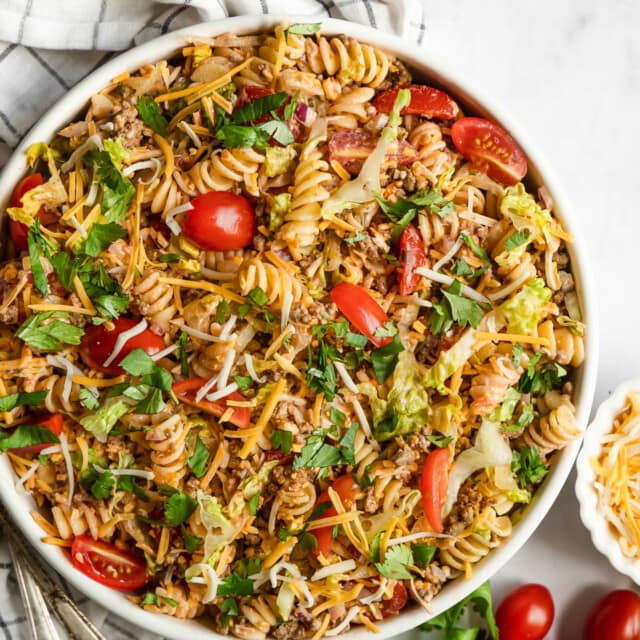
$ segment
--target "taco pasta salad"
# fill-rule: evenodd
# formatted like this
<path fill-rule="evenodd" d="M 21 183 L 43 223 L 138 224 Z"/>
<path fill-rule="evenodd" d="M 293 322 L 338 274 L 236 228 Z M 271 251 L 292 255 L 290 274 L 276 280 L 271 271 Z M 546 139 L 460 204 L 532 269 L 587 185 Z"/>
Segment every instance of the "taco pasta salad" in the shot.
<path fill-rule="evenodd" d="M 523 184 L 528 164 L 518 144 L 498 124 L 464 114 L 451 96 L 412 77 L 401 61 L 374 47 L 345 36 L 322 36 L 320 25 L 294 24 L 256 35 L 224 34 L 188 43 L 176 56 L 115 77 L 73 122 L 27 151 L 30 172 L 16 187 L 6 210 L 10 228 L 0 280 L 0 447 L 39 508 L 32 514 L 48 543 L 67 548 L 74 567 L 149 611 L 185 618 L 202 617 L 220 633 L 248 640 L 334 637 L 358 624 L 371 629 L 413 603 L 425 606 L 447 581 L 463 576 L 506 538 L 558 450 L 580 434 L 572 401 L 573 372 L 584 360 L 584 330 L 566 244 L 572 240 L 554 216 L 549 192 Z"/>

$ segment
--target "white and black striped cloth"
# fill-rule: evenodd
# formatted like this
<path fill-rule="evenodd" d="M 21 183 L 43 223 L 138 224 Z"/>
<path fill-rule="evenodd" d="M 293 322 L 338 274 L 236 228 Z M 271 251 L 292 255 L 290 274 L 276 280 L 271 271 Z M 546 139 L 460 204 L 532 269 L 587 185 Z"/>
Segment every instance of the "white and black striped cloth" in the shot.
<path fill-rule="evenodd" d="M 68 90 L 118 51 L 188 25 L 235 15 L 290 14 L 292 10 L 299 16 L 308 16 L 311 22 L 332 17 L 368 25 L 402 36 L 407 42 L 421 44 L 424 36 L 424 0 L 115 0 L 0 0 L 0 168 L 4 165 L 12 150 L 41 115 Z M 6 544 L 0 543 L 0 640 L 28 640 L 28 632 L 17 585 Z M 152 640 L 155 636 L 133 627 L 82 596 L 73 594 L 82 608 L 110 640 Z"/>

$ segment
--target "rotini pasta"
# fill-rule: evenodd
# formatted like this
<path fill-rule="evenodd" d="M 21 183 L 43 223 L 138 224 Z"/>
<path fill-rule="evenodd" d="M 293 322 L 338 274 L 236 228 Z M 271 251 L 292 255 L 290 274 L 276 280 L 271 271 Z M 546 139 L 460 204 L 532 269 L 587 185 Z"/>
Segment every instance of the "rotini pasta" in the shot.
<path fill-rule="evenodd" d="M 0 413 L 6 452 L 21 485 L 39 505 L 33 515 L 49 543 L 69 548 L 74 567 L 87 573 L 83 552 L 109 553 L 110 579 L 145 610 L 183 618 L 205 618 L 219 633 L 250 640 L 332 637 L 360 623 L 371 630 L 405 598 L 424 605 L 451 579 L 467 574 L 511 534 L 512 522 L 542 480 L 554 453 L 580 434 L 573 399 L 573 371 L 585 361 L 584 326 L 566 245 L 571 240 L 544 202 L 525 189 L 518 148 L 508 160 L 480 162 L 453 133 L 472 124 L 447 93 L 415 83 L 400 60 L 354 38 L 317 34 L 314 24 L 267 33 L 199 38 L 171 58 L 119 77 L 95 97 L 79 122 L 30 150 L 36 166 L 7 212 L 12 221 L 12 244 L 0 274 Z M 446 496 L 420 490 L 436 469 L 448 471 Z M 433 546 L 433 557 L 422 563 L 415 544 Z"/>

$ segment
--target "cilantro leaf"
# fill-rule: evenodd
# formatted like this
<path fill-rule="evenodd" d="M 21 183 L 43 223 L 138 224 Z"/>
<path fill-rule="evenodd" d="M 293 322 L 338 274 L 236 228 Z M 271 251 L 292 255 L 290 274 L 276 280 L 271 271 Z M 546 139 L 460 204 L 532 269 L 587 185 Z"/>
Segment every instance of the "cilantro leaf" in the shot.
<path fill-rule="evenodd" d="M 162 392 L 159 388 L 149 388 L 147 393 L 136 406 L 134 410 L 135 413 L 151 415 L 162 412 L 166 408 L 166 404 L 163 399 Z"/>
<path fill-rule="evenodd" d="M 20 448 L 42 444 L 51 444 L 59 442 L 59 438 L 47 427 L 38 425 L 21 424 L 10 435 L 4 431 L 0 433 L 0 451 L 4 452 L 11 449 Z"/>
<path fill-rule="evenodd" d="M 352 244 L 360 242 L 367 239 L 367 235 L 361 231 L 357 231 L 354 235 L 355 236 L 347 237 L 343 238 L 343 241 L 349 244 Z"/>
<path fill-rule="evenodd" d="M 28 232 L 27 237 L 29 258 L 33 280 L 35 287 L 46 297 L 49 293 L 48 280 L 43 267 L 40 254 L 41 248 L 36 235 L 39 229 L 39 220 L 37 217 L 34 223 Z"/>
<path fill-rule="evenodd" d="M 303 448 L 300 453 L 295 459 L 293 463 L 293 469 L 297 470 L 304 467 L 311 467 L 318 468 L 329 467 L 340 463 L 342 459 L 342 455 L 339 449 L 333 445 L 324 443 L 326 430 L 320 429 L 312 433 L 308 438 Z"/>
<path fill-rule="evenodd" d="M 286 92 L 281 92 L 257 98 L 246 104 L 233 112 L 232 117 L 233 124 L 243 124 L 253 122 L 274 110 L 282 106 L 289 96 Z"/>
<path fill-rule="evenodd" d="M 452 440 L 452 436 L 446 437 L 437 433 L 436 435 L 427 435 L 426 438 L 430 443 L 439 448 L 443 448 L 448 446 Z"/>
<path fill-rule="evenodd" d="M 189 339 L 189 335 L 183 330 L 180 334 L 177 343 L 178 348 L 177 351 L 178 358 L 181 364 L 181 373 L 184 377 L 189 375 L 189 366 L 187 357 L 186 346 Z"/>
<path fill-rule="evenodd" d="M 182 534 L 185 547 L 188 553 L 194 554 L 202 545 L 203 543 L 203 538 L 192 534 L 187 531 L 183 526 Z"/>
<path fill-rule="evenodd" d="M 293 440 L 293 434 L 289 431 L 282 430 L 278 429 L 274 429 L 271 433 L 270 439 L 273 447 L 280 449 L 283 453 L 288 454 L 291 452 Z"/>
<path fill-rule="evenodd" d="M 530 393 L 535 396 L 543 395 L 548 391 L 562 385 L 562 380 L 567 374 L 567 370 L 555 362 L 547 362 L 539 363 L 543 353 L 537 352 L 530 360 L 526 370 L 519 379 L 516 390 L 522 393 Z"/>
<path fill-rule="evenodd" d="M 95 181 L 103 187 L 102 200 L 102 212 L 108 222 L 115 222 L 124 220 L 126 212 L 135 194 L 136 190 L 131 181 L 124 177 L 115 166 L 108 152 L 94 150 L 84 155 L 84 161 L 96 167 Z"/>
<path fill-rule="evenodd" d="M 178 526 L 188 519 L 195 510 L 197 506 L 197 501 L 181 491 L 177 491 L 169 496 L 165 504 L 165 509 L 164 513 L 166 525 L 170 527 Z"/>
<path fill-rule="evenodd" d="M 353 422 L 345 433 L 339 443 L 342 448 L 342 454 L 345 462 L 351 465 L 355 465 L 355 454 L 354 450 L 355 438 L 360 425 L 356 422 Z"/>
<path fill-rule="evenodd" d="M 465 233 L 462 233 L 461 236 L 464 242 L 474 255 L 480 259 L 486 267 L 491 265 L 490 259 L 486 250 L 476 244 L 472 237 Z"/>
<path fill-rule="evenodd" d="M 254 584 L 252 580 L 247 577 L 243 577 L 237 572 L 233 572 L 224 578 L 218 586 L 217 595 L 220 596 L 233 596 L 254 595 Z"/>
<path fill-rule="evenodd" d="M 172 253 L 165 253 L 167 254 L 163 254 L 159 257 L 159 261 L 162 263 L 176 263 L 180 262 L 181 259 L 179 255 Z"/>
<path fill-rule="evenodd" d="M 318 541 L 316 536 L 313 532 L 303 531 L 298 535 L 298 543 L 302 552 L 305 553 L 309 553 L 316 550 L 318 547 Z"/>
<path fill-rule="evenodd" d="M 397 544 L 388 549 L 385 555 L 384 562 L 374 562 L 374 565 L 380 575 L 388 578 L 400 580 L 407 579 L 412 579 L 412 575 L 406 567 L 414 564 L 413 556 L 411 551 L 407 545 L 403 544 Z"/>
<path fill-rule="evenodd" d="M 69 313 L 57 311 L 50 311 L 32 315 L 20 326 L 15 335 L 34 348 L 46 350 L 60 351 L 64 349 L 64 344 L 79 345 L 85 330 L 62 320 L 69 317 Z"/>
<path fill-rule="evenodd" d="M 224 299 L 218 303 L 216 308 L 215 317 L 215 321 L 220 324 L 224 324 L 229 318 L 231 314 L 230 304 Z"/>
<path fill-rule="evenodd" d="M 37 406 L 43 403 L 49 391 L 45 390 L 44 391 L 24 392 L 14 393 L 0 398 L 0 412 L 7 412 L 12 410 L 18 406 Z"/>
<path fill-rule="evenodd" d="M 201 478 L 206 472 L 210 453 L 204 443 L 199 436 L 197 436 L 193 453 L 187 458 L 187 465 L 192 471 L 197 478 Z"/>
<path fill-rule="evenodd" d="M 309 389 L 323 393 L 326 399 L 331 403 L 336 393 L 337 379 L 335 369 L 332 360 L 336 360 L 340 361 L 340 354 L 335 347 L 330 346 L 323 341 L 320 341 L 317 363 L 314 367 L 311 348 L 309 348 L 306 376 L 306 383 Z"/>
<path fill-rule="evenodd" d="M 273 120 L 259 124 L 256 128 L 258 131 L 266 133 L 269 137 L 283 146 L 287 146 L 295 142 L 295 137 L 286 122 L 278 120 Z"/>
<path fill-rule="evenodd" d="M 121 225 L 114 222 L 103 224 L 94 224 L 91 228 L 83 245 L 82 250 L 85 254 L 96 258 L 116 240 L 127 235 L 126 229 Z"/>
<path fill-rule="evenodd" d="M 513 473 L 517 475 L 521 488 L 525 488 L 529 485 L 534 485 L 539 483 L 547 474 L 549 470 L 540 458 L 538 449 L 534 447 L 525 446 L 513 451 L 513 455 L 511 467 Z"/>
<path fill-rule="evenodd" d="M 92 495 L 97 499 L 107 499 L 111 496 L 112 490 L 115 485 L 115 479 L 111 471 L 107 470 L 103 473 L 99 473 L 91 484 L 89 489 Z"/>
<path fill-rule="evenodd" d="M 506 251 L 512 251 L 518 247 L 528 242 L 530 234 L 528 231 L 515 231 L 506 239 L 504 247 Z"/>
<path fill-rule="evenodd" d="M 418 543 L 414 543 L 411 548 L 413 554 L 414 562 L 417 567 L 425 568 L 432 562 L 438 547 L 430 545 Z"/>
<path fill-rule="evenodd" d="M 244 376 L 236 375 L 233 379 L 238 386 L 239 390 L 244 391 L 248 390 L 252 386 L 253 380 L 250 376 Z"/>
<path fill-rule="evenodd" d="M 397 334 L 395 335 L 393 341 L 385 346 L 374 349 L 371 353 L 371 361 L 375 376 L 379 384 L 383 384 L 393 372 L 398 360 L 398 354 L 404 350 L 403 346 Z"/>
<path fill-rule="evenodd" d="M 468 324 L 476 328 L 484 315 L 483 307 L 478 303 L 461 295 L 462 286 L 459 281 L 454 281 L 448 290 L 442 290 L 443 297 L 440 303 L 434 303 L 432 309 L 428 322 L 430 332 L 435 335 L 447 332 L 456 321 L 462 328 Z"/>
<path fill-rule="evenodd" d="M 142 121 L 154 131 L 164 137 L 167 137 L 167 120 L 162 114 L 158 105 L 151 96 L 140 96 L 137 101 L 135 106 Z"/>

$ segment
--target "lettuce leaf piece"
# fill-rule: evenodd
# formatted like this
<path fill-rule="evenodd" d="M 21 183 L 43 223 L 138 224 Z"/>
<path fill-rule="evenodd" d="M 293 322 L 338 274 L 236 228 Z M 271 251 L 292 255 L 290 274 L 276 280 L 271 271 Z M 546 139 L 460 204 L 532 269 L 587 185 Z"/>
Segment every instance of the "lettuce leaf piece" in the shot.
<path fill-rule="evenodd" d="M 449 349 L 443 352 L 439 355 L 438 359 L 427 372 L 421 381 L 425 386 L 435 388 L 441 395 L 449 395 L 449 390 L 445 385 L 446 380 L 470 358 L 474 351 L 475 341 L 475 330 L 471 328 L 466 330 L 455 344 Z"/>
<path fill-rule="evenodd" d="M 545 234 L 548 225 L 553 221 L 550 212 L 539 205 L 531 194 L 527 193 L 522 182 L 513 186 L 507 187 L 500 203 L 500 210 L 502 215 L 509 218 L 517 231 L 529 231 L 528 241 L 533 241 L 541 234 Z"/>
<path fill-rule="evenodd" d="M 46 182 L 31 189 L 24 194 L 21 199 L 22 203 L 22 207 L 11 207 L 7 208 L 7 213 L 11 219 L 24 224 L 30 227 L 34 222 L 37 214 L 41 207 L 49 209 L 53 209 L 66 202 L 66 191 L 62 182 L 58 175 L 54 175 Z"/>
<path fill-rule="evenodd" d="M 282 193 L 274 196 L 273 203 L 269 212 L 270 221 L 269 226 L 270 231 L 277 231 L 283 223 L 285 219 L 285 215 L 289 210 L 291 206 L 291 194 L 287 193 Z"/>
<path fill-rule="evenodd" d="M 199 489 L 196 497 L 199 507 L 200 520 L 207 530 L 204 541 L 204 561 L 211 564 L 215 561 L 220 550 L 223 546 L 232 542 L 240 532 L 245 523 L 245 519 L 232 520 L 225 515 L 223 507 L 215 497 L 206 495 Z"/>
<path fill-rule="evenodd" d="M 504 423 L 510 421 L 513 416 L 515 410 L 521 395 L 515 388 L 509 388 L 506 393 L 502 403 L 499 407 L 496 408 L 490 416 L 490 420 L 495 422 Z"/>
<path fill-rule="evenodd" d="M 86 415 L 79 420 L 80 424 L 88 431 L 94 435 L 98 441 L 105 443 L 108 435 L 120 418 L 126 414 L 131 408 L 130 404 L 121 399 L 114 398 L 107 401 L 105 405 L 99 408 L 95 413 Z"/>
<path fill-rule="evenodd" d="M 533 278 L 520 291 L 500 305 L 497 310 L 498 314 L 506 323 L 508 332 L 523 335 L 531 335 L 538 323 L 539 316 L 545 304 L 551 299 L 552 291 L 546 287 L 543 278 Z"/>
<path fill-rule="evenodd" d="M 498 423 L 485 418 L 482 423 L 477 433 L 475 442 L 473 447 L 465 450 L 458 455 L 450 471 L 446 502 L 443 511 L 444 515 L 448 514 L 456 501 L 460 487 L 469 476 L 481 469 L 511 464 L 512 458 L 512 452 L 507 440 L 503 437 Z"/>
<path fill-rule="evenodd" d="M 358 204 L 371 201 L 380 190 L 380 173 L 389 147 L 397 138 L 399 126 L 402 120 L 400 111 L 411 102 L 411 95 L 409 89 L 401 89 L 398 93 L 389 117 L 388 124 L 382 131 L 375 149 L 366 159 L 358 176 L 342 185 L 322 206 L 322 217 L 330 217 L 346 209 L 352 208 Z"/>
<path fill-rule="evenodd" d="M 374 386 L 368 383 L 360 384 L 360 391 L 368 397 L 373 414 L 374 436 L 379 441 L 384 441 L 397 436 L 417 432 L 429 419 L 429 399 L 427 391 L 422 381 L 424 375 L 423 368 L 416 360 L 412 352 L 404 351 L 398 355 L 398 361 L 391 378 L 391 386 L 386 399 L 380 398 Z"/>
<path fill-rule="evenodd" d="M 130 156 L 130 151 L 123 146 L 123 141 L 119 138 L 114 139 L 112 138 L 108 138 L 103 141 L 103 147 L 111 159 L 113 165 L 120 171 L 122 168 L 123 161 Z"/>
<path fill-rule="evenodd" d="M 265 154 L 265 173 L 267 177 L 274 177 L 285 173 L 291 167 L 292 157 L 291 149 L 287 147 L 276 147 L 272 146 L 267 148 Z"/>

